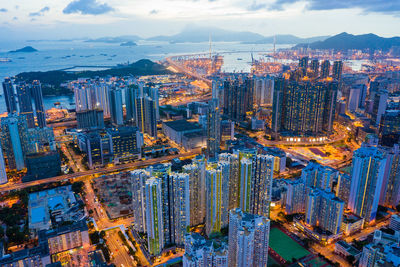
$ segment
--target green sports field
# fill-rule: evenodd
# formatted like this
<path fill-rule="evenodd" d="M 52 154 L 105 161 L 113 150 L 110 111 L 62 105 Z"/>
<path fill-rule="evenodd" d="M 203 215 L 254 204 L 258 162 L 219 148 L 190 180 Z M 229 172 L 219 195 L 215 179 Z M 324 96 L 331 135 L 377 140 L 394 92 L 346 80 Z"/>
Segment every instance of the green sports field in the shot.
<path fill-rule="evenodd" d="M 283 232 L 277 228 L 271 228 L 270 233 L 269 246 L 286 261 L 292 261 L 293 258 L 298 259 L 303 258 L 311 253 L 308 251 L 293 240 Z"/>

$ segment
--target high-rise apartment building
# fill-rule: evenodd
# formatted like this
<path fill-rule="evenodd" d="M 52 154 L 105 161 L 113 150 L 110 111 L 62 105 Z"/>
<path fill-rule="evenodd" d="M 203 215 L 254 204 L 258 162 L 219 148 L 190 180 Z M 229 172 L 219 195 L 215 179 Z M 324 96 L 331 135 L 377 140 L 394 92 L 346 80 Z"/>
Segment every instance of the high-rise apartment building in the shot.
<path fill-rule="evenodd" d="M 190 233 L 185 236 L 185 253 L 183 256 L 183 267 L 228 267 L 228 251 L 227 244 L 223 242 L 219 242 L 212 240 L 206 240 L 204 237 L 197 233 Z"/>
<path fill-rule="evenodd" d="M 164 241 L 164 235 L 163 231 L 164 227 L 163 222 L 163 210 L 162 191 L 161 180 L 157 178 L 150 178 L 145 182 L 145 186 L 146 210 L 146 225 L 148 244 L 148 249 L 150 254 L 155 255 L 160 254 L 165 244 Z"/>
<path fill-rule="evenodd" d="M 220 113 L 218 105 L 218 99 L 212 99 L 208 104 L 207 112 L 206 117 L 207 121 L 206 123 L 207 141 L 207 145 L 206 154 L 208 158 L 216 158 L 220 149 L 221 135 L 221 120 Z"/>
<path fill-rule="evenodd" d="M 270 227 L 270 220 L 266 217 L 242 212 L 240 209 L 235 209 L 230 211 L 229 220 L 229 234 L 228 241 L 229 239 L 228 266 L 243 266 L 260 267 L 258 266 L 266 267 L 268 260 L 269 235 Z"/>
<path fill-rule="evenodd" d="M 287 188 L 285 206 L 285 213 L 288 214 L 301 213 L 305 211 L 305 187 L 304 182 L 301 178 L 296 180 L 289 180 L 285 183 L 287 183 Z"/>
<path fill-rule="evenodd" d="M 145 189 L 146 182 L 150 177 L 150 173 L 142 168 L 137 170 L 131 171 L 130 175 L 131 179 L 132 189 L 132 202 L 133 208 L 132 206 L 134 221 L 133 226 L 136 231 L 143 233 L 147 231 L 146 226 L 146 196 Z"/>
<path fill-rule="evenodd" d="M 337 186 L 336 184 L 335 194 L 337 197 L 345 202 L 345 206 L 347 207 L 350 193 L 351 183 L 351 177 L 347 174 L 343 173 L 339 173 L 337 180 Z"/>
<path fill-rule="evenodd" d="M 386 159 L 384 153 L 375 147 L 362 146 L 362 147 L 354 152 L 353 157 L 351 176 L 351 184 L 348 208 L 357 215 L 364 218 L 366 223 L 370 223 L 375 220 L 378 206 L 385 169 Z"/>
<path fill-rule="evenodd" d="M 32 84 L 31 91 L 32 97 L 34 102 L 36 115 L 37 123 L 40 128 L 42 128 L 46 127 L 46 115 L 44 107 L 43 100 L 42 88 L 40 83 L 38 80 L 34 80 Z"/>
<path fill-rule="evenodd" d="M 190 200 L 190 225 L 195 226 L 204 223 L 206 210 L 205 203 L 205 194 L 204 190 L 205 186 L 205 162 L 202 164 L 197 164 L 195 163 L 188 165 L 183 166 L 183 172 L 189 175 Z"/>
<path fill-rule="evenodd" d="M 3 152 L 7 159 L 8 167 L 10 169 L 22 170 L 25 166 L 25 158 L 27 147 L 27 128 L 28 128 L 27 124 L 26 117 L 22 115 L 10 114 L 6 117 L 1 119 L 1 137 Z"/>
<path fill-rule="evenodd" d="M 110 106 L 111 122 L 116 126 L 123 125 L 123 116 L 122 95 L 122 90 L 119 88 L 112 88 L 109 92 L 109 102 Z"/>
<path fill-rule="evenodd" d="M 228 208 L 229 210 L 234 209 L 239 207 L 240 203 L 240 194 L 239 190 L 240 188 L 239 167 L 239 157 L 237 154 L 227 153 L 223 153 L 219 154 L 219 161 L 224 161 L 229 163 L 229 201 Z"/>
<path fill-rule="evenodd" d="M 8 182 L 8 180 L 7 176 L 5 163 L 2 148 L 0 143 L 0 184 L 4 184 Z"/>
<path fill-rule="evenodd" d="M 380 205 L 387 206 L 394 208 L 400 203 L 400 154 L 399 145 L 397 144 L 392 148 L 386 148 L 386 161 L 385 170 L 380 197 Z"/>
<path fill-rule="evenodd" d="M 17 86 L 18 101 L 19 107 L 19 113 L 20 115 L 24 115 L 27 121 L 28 128 L 32 128 L 35 127 L 34 115 L 32 106 L 31 91 L 29 86 L 25 83 L 19 83 Z"/>
<path fill-rule="evenodd" d="M 325 191 L 321 189 L 313 187 L 309 187 L 308 190 L 309 192 L 306 197 L 305 212 L 305 221 L 307 225 L 313 226 L 317 226 L 323 230 L 328 231 L 335 235 L 339 233 L 341 225 L 343 218 L 343 214 L 345 203 L 340 199 L 336 197 L 333 193 Z"/>
<path fill-rule="evenodd" d="M 191 213 L 190 200 L 189 175 L 184 173 L 172 173 L 171 175 L 172 183 L 173 203 L 171 203 L 173 212 L 173 225 L 174 233 L 173 231 L 174 239 L 174 243 L 178 245 L 184 245 L 184 238 L 188 228 L 190 225 L 190 211 Z"/>
<path fill-rule="evenodd" d="M 321 65 L 321 72 L 320 77 L 322 78 L 326 78 L 330 76 L 330 64 L 329 60 L 324 60 Z"/>
<path fill-rule="evenodd" d="M 254 82 L 252 78 L 239 76 L 237 77 L 231 77 L 224 82 L 224 95 L 223 114 L 229 118 L 233 120 L 238 122 L 245 121 L 247 112 L 252 111 L 254 101 L 253 97 L 254 91 Z"/>
<path fill-rule="evenodd" d="M 214 232 L 219 232 L 222 228 L 228 224 L 228 217 L 229 195 L 229 163 L 225 162 L 217 162 L 208 164 L 206 171 L 206 234 L 209 235 Z"/>
<path fill-rule="evenodd" d="M 272 114 L 272 122 L 271 127 L 273 132 L 283 134 L 313 136 L 324 133 L 330 133 L 333 129 L 333 123 L 335 116 L 335 112 L 338 89 L 338 84 L 333 81 L 328 81 L 316 82 L 307 80 L 297 81 L 293 81 L 280 78 L 275 81 L 274 96 L 274 100 Z"/>
<path fill-rule="evenodd" d="M 18 112 L 17 105 L 16 96 L 14 91 L 14 87 L 12 82 L 10 78 L 5 78 L 4 82 L 2 83 L 3 87 L 3 91 L 5 99 L 6 107 L 7 107 L 7 111 L 9 114 L 12 113 L 16 113 Z"/>
<path fill-rule="evenodd" d="M 339 174 L 339 171 L 327 166 L 324 166 L 316 162 L 311 161 L 302 171 L 301 178 L 304 180 L 306 187 L 314 187 L 322 189 L 327 191 L 331 191 L 333 182 L 336 181 Z"/>
<path fill-rule="evenodd" d="M 317 59 L 313 59 L 311 62 L 311 69 L 313 73 L 312 72 L 313 76 L 314 77 L 318 77 L 319 75 L 319 60 Z"/>
<path fill-rule="evenodd" d="M 341 61 L 334 61 L 334 63 L 332 69 L 332 74 L 333 78 L 339 81 L 341 80 L 341 78 L 343 70 L 343 62 Z"/>

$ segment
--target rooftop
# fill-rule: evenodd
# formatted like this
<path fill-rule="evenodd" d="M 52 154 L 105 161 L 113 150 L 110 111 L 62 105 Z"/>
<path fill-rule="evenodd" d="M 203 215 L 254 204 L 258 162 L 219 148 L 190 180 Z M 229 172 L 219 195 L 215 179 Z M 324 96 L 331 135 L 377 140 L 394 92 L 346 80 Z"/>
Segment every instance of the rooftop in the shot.
<path fill-rule="evenodd" d="M 201 130 L 201 128 L 198 124 L 189 122 L 186 120 L 178 120 L 174 121 L 171 121 L 162 123 L 164 124 L 170 128 L 174 130 L 179 132 L 197 130 Z"/>

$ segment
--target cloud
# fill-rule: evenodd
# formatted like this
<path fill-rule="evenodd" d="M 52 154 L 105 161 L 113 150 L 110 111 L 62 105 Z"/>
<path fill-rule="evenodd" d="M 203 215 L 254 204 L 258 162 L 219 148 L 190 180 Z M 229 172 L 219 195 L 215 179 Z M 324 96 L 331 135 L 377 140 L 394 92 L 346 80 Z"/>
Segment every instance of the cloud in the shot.
<path fill-rule="evenodd" d="M 29 13 L 29 16 L 32 17 L 39 16 L 43 16 L 45 12 L 47 12 L 51 9 L 47 6 L 45 7 L 44 7 L 37 12 L 35 12 Z"/>
<path fill-rule="evenodd" d="M 152 10 L 148 13 L 151 15 L 159 14 L 158 13 L 159 11 L 155 9 Z"/>
<path fill-rule="evenodd" d="M 377 13 L 396 14 L 400 11 L 400 1 L 396 0 L 350 0 L 328 0 L 330 1 L 322 0 L 307 0 L 303 1 L 299 0 L 278 0 L 269 8 L 277 10 L 282 10 L 285 5 L 298 2 L 306 2 L 306 9 L 311 10 L 323 10 L 346 9 L 358 8 L 367 13 L 371 13 L 373 12 Z"/>
<path fill-rule="evenodd" d="M 0 8 L 0 12 L 4 13 L 9 11 L 5 8 Z"/>
<path fill-rule="evenodd" d="M 74 0 L 65 7 L 63 11 L 64 14 L 80 13 L 83 14 L 97 15 L 107 13 L 114 10 L 115 9 L 105 3 L 101 4 L 95 0 Z"/>
<path fill-rule="evenodd" d="M 18 20 L 18 17 L 14 16 L 13 19 L 14 21 Z"/>
<path fill-rule="evenodd" d="M 266 8 L 266 4 L 262 3 L 258 3 L 255 1 L 253 1 L 251 5 L 247 7 L 247 10 L 250 11 L 256 11 Z"/>

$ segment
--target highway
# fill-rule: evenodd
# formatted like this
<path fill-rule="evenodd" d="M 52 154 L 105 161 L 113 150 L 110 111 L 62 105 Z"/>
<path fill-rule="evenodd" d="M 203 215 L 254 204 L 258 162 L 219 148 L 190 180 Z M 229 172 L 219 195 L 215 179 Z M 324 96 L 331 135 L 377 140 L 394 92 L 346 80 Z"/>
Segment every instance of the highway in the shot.
<path fill-rule="evenodd" d="M 176 155 L 172 155 L 140 161 L 119 165 L 91 170 L 70 174 L 63 175 L 44 179 L 23 183 L 8 183 L 0 186 L 0 193 L 2 193 L 14 190 L 18 190 L 33 186 L 49 183 L 63 181 L 80 178 L 84 180 L 94 175 L 100 175 L 107 174 L 124 171 L 133 170 L 138 168 L 142 168 L 151 165 L 161 163 L 166 161 L 170 161 L 173 159 L 183 157 L 193 157 L 201 152 L 200 148 L 192 151 L 183 153 Z"/>

